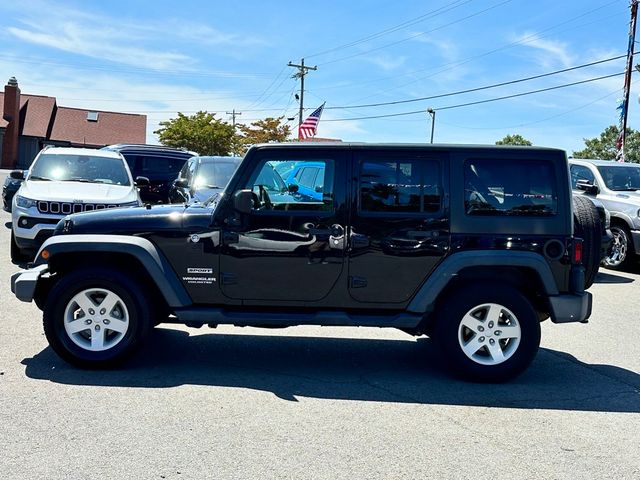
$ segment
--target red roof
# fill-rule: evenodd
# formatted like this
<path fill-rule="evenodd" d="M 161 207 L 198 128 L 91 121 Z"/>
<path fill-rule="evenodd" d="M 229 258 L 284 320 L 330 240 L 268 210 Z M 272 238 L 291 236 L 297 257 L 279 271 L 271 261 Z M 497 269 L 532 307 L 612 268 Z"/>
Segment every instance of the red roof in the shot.
<path fill-rule="evenodd" d="M 56 104 L 56 99 L 52 97 L 20 94 L 20 103 L 21 117 L 25 119 L 20 132 L 21 135 L 46 138 L 49 126 Z M 0 118 L 0 128 L 6 128 L 7 122 Z M 0 91 L 0 105 L 4 105 L 4 93 Z"/>
<path fill-rule="evenodd" d="M 100 146 L 119 143 L 146 143 L 146 115 L 131 114 L 62 107 L 57 107 L 55 97 L 21 94 L 20 99 L 21 118 L 23 122 L 20 135 L 37 137 L 55 141 L 69 142 L 76 145 Z M 87 120 L 89 112 L 97 112 L 97 121 Z M 7 122 L 0 116 L 0 128 L 7 128 Z M 4 93 L 0 91 L 0 113 L 4 100 Z M 49 125 L 53 126 L 49 134 Z"/>
<path fill-rule="evenodd" d="M 74 144 L 98 146 L 120 143 L 146 143 L 146 115 L 119 113 L 62 107 L 58 107 L 50 138 L 54 141 L 68 141 Z M 88 120 L 89 111 L 97 114 L 97 121 Z"/>

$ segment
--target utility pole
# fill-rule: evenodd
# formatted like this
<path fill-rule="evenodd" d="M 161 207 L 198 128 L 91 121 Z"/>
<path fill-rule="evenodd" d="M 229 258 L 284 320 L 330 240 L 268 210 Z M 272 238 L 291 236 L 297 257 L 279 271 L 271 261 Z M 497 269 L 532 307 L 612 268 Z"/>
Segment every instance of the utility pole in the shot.
<path fill-rule="evenodd" d="M 235 132 L 236 118 L 236 116 L 242 115 L 242 112 L 236 112 L 234 108 L 232 112 L 226 112 L 227 115 L 231 115 L 232 117 L 232 125 L 234 129 L 234 133 Z"/>
<path fill-rule="evenodd" d="M 638 0 L 631 0 L 630 4 L 631 12 L 631 17 L 629 35 L 629 41 L 625 73 L 624 96 L 622 103 L 619 108 L 622 109 L 620 116 L 620 133 L 616 145 L 618 150 L 617 157 L 618 161 L 625 162 L 625 148 L 626 132 L 628 108 L 631 85 L 631 78 L 635 40 L 637 14 L 638 6 Z"/>
<path fill-rule="evenodd" d="M 435 122 L 436 112 L 433 108 L 429 107 L 426 112 L 431 116 L 431 132 L 430 143 L 433 144 L 434 134 Z"/>
<path fill-rule="evenodd" d="M 313 70 L 317 70 L 317 66 L 310 67 L 304 65 L 304 58 L 302 57 L 300 65 L 294 64 L 290 61 L 287 65 L 298 69 L 298 72 L 294 74 L 292 78 L 300 78 L 301 82 L 300 93 L 299 119 L 298 132 L 298 137 L 300 140 L 300 126 L 303 122 L 304 96 L 304 78 L 308 71 Z"/>

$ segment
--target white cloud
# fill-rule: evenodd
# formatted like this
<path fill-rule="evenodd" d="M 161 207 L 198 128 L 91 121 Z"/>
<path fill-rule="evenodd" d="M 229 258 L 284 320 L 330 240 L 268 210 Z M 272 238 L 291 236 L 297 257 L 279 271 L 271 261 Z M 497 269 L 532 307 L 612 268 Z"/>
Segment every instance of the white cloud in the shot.
<path fill-rule="evenodd" d="M 49 33 L 10 27 L 6 30 L 22 41 L 96 58 L 103 59 L 132 66 L 159 69 L 184 68 L 185 63 L 191 63 L 190 57 L 178 53 L 155 51 L 148 49 L 133 47 L 125 44 L 119 45 L 114 43 L 115 38 L 109 30 L 102 31 L 94 29 L 90 31 L 70 22 L 60 26 L 59 30 Z"/>
<path fill-rule="evenodd" d="M 401 67 L 405 63 L 407 58 L 404 56 L 379 55 L 374 57 L 366 57 L 365 60 L 379 67 L 385 71 L 392 71 L 397 69 Z"/>
<path fill-rule="evenodd" d="M 537 34 L 525 33 L 515 39 L 515 41 L 521 43 L 522 47 L 527 47 L 538 51 L 537 59 L 543 66 L 548 67 L 554 65 L 560 64 L 565 67 L 572 66 L 575 61 L 575 57 L 569 53 L 567 44 L 557 41 L 540 38 Z"/>

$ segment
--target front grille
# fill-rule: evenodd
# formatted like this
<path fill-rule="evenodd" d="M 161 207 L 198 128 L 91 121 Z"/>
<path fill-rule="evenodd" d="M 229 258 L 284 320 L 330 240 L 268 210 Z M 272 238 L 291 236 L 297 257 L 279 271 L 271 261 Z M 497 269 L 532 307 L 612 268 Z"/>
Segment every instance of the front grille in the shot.
<path fill-rule="evenodd" d="M 62 215 L 68 215 L 74 213 L 78 213 L 117 207 L 119 205 L 112 204 L 90 203 L 60 202 L 46 201 L 37 201 L 37 208 L 40 213 Z"/>

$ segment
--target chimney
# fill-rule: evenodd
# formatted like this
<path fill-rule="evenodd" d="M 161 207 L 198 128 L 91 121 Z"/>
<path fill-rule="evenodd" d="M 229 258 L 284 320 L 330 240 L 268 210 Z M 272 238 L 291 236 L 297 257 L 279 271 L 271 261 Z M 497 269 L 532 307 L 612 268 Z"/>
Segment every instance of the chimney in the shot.
<path fill-rule="evenodd" d="M 13 169 L 17 166 L 18 154 L 19 128 L 20 118 L 20 91 L 16 77 L 11 77 L 4 89 L 3 119 L 8 122 L 4 136 L 1 162 L 0 166 L 5 169 Z"/>

